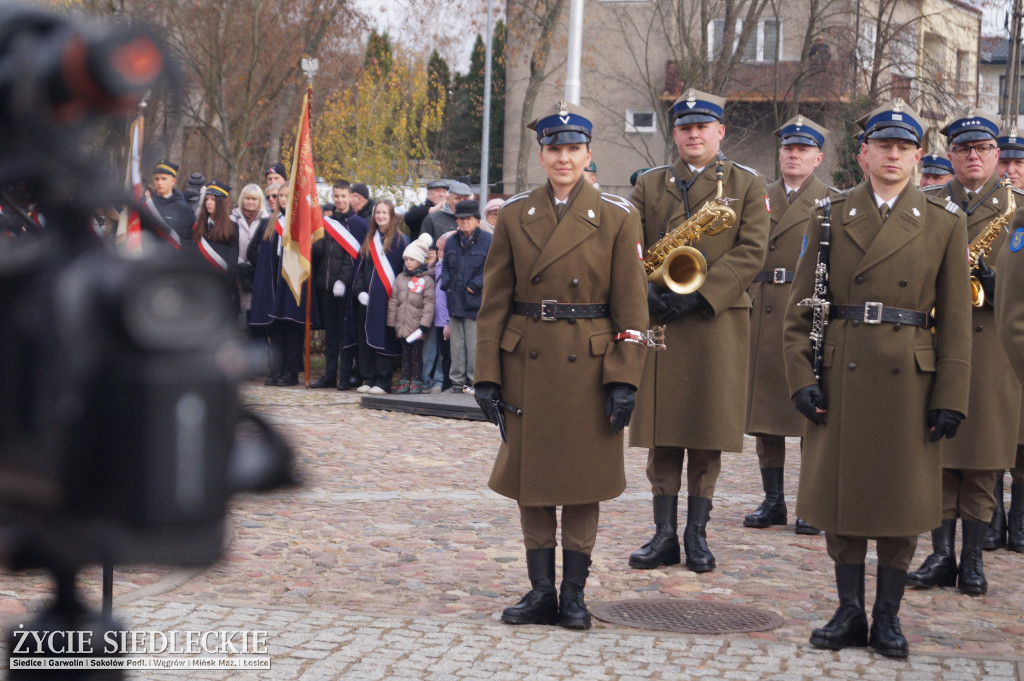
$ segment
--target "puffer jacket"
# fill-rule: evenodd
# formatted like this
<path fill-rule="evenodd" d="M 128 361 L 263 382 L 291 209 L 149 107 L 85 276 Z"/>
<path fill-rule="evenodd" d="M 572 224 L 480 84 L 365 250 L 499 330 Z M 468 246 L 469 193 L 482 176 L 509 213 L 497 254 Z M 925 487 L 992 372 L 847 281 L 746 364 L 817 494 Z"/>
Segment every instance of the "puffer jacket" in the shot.
<path fill-rule="evenodd" d="M 396 277 L 393 291 L 388 303 L 387 326 L 394 327 L 396 335 L 399 339 L 405 339 L 421 326 L 430 328 L 434 323 L 435 280 L 424 265 L 411 272 L 406 269 Z"/>

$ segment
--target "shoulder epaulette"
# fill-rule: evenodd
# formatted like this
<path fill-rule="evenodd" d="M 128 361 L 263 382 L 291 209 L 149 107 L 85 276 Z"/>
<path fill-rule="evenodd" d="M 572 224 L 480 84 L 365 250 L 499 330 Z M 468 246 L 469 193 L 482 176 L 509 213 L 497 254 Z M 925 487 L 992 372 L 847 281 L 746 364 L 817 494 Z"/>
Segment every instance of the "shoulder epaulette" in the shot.
<path fill-rule="evenodd" d="M 629 213 L 633 207 L 632 203 L 628 200 L 617 195 L 601 192 L 601 199 L 624 210 L 625 212 Z"/>
<path fill-rule="evenodd" d="M 844 190 L 834 186 L 828 184 L 827 191 L 833 194 L 843 194 L 849 190 L 849 188 Z"/>
<path fill-rule="evenodd" d="M 929 202 L 942 208 L 952 214 L 955 215 L 961 212 L 961 208 L 947 196 L 945 197 L 941 197 L 933 196 L 926 192 L 924 192 L 926 198 Z"/>
<path fill-rule="evenodd" d="M 1016 194 L 1024 196 L 1024 190 L 1022 190 L 1014 186 L 1011 186 L 1010 189 Z"/>
<path fill-rule="evenodd" d="M 642 176 L 654 171 L 671 168 L 671 165 L 661 165 L 663 166 L 658 166 L 650 168 L 644 171 L 641 175 Z"/>
<path fill-rule="evenodd" d="M 945 185 L 941 184 L 937 184 L 935 185 L 930 185 L 926 187 L 922 187 L 921 190 L 922 192 L 929 193 L 941 190 L 945 188 Z"/>
<path fill-rule="evenodd" d="M 953 201 L 947 200 L 945 206 L 945 210 L 953 214 L 957 214 L 960 210 L 959 206 L 955 203 Z"/>
<path fill-rule="evenodd" d="M 756 176 L 759 175 L 758 171 L 748 166 L 743 165 L 733 161 L 733 166 L 739 168 L 748 172 Z"/>
<path fill-rule="evenodd" d="M 505 201 L 501 208 L 502 209 L 515 202 L 525 198 L 529 195 L 530 191 L 525 191 L 514 195 Z"/>

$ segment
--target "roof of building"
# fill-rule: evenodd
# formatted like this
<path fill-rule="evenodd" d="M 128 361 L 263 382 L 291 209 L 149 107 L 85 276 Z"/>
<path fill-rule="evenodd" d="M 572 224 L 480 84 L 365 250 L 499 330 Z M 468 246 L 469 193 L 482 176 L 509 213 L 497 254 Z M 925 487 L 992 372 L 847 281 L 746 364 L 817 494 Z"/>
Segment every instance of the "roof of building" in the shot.
<path fill-rule="evenodd" d="M 1009 38 L 998 36 L 982 36 L 980 39 L 979 62 L 983 64 L 1006 64 L 1009 50 Z M 1024 50 L 1022 50 L 1022 63 L 1024 63 Z"/>

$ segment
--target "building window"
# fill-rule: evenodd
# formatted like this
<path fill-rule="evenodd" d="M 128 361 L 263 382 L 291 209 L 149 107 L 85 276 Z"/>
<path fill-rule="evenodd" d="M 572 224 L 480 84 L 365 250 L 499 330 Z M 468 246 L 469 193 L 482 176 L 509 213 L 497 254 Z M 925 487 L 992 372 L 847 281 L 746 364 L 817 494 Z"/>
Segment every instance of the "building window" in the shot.
<path fill-rule="evenodd" d="M 782 20 L 773 18 L 760 20 L 755 31 L 751 34 L 743 50 L 742 61 L 748 62 L 759 61 L 774 61 L 781 59 L 782 49 Z M 728 59 L 738 47 L 739 37 L 743 28 L 743 20 L 737 20 L 731 49 L 726 51 L 721 48 L 724 38 L 724 19 L 715 19 L 710 22 L 708 28 L 709 52 L 709 58 L 713 60 L 722 59 Z"/>
<path fill-rule="evenodd" d="M 628 133 L 653 133 L 657 132 L 656 117 L 656 112 L 652 109 L 626 109 L 626 122 L 625 131 Z"/>
<path fill-rule="evenodd" d="M 873 69 L 874 64 L 876 35 L 876 26 L 874 23 L 866 22 L 860 25 L 860 35 L 858 40 L 857 49 L 861 68 L 869 71 Z"/>
<path fill-rule="evenodd" d="M 957 94 L 962 95 L 969 95 L 973 89 L 973 79 L 971 76 L 971 53 L 963 50 L 958 50 L 956 60 L 957 90 Z"/>

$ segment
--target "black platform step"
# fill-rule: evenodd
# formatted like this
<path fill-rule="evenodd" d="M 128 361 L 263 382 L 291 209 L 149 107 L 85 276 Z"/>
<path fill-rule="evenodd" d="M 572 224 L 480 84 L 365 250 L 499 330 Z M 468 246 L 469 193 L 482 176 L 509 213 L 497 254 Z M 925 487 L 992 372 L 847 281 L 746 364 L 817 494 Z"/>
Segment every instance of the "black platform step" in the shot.
<path fill-rule="evenodd" d="M 394 394 L 376 395 L 364 394 L 360 400 L 361 406 L 366 408 L 469 420 L 483 421 L 484 417 L 472 396 L 467 393 L 446 393 L 411 395 L 406 394 L 398 395 Z"/>

